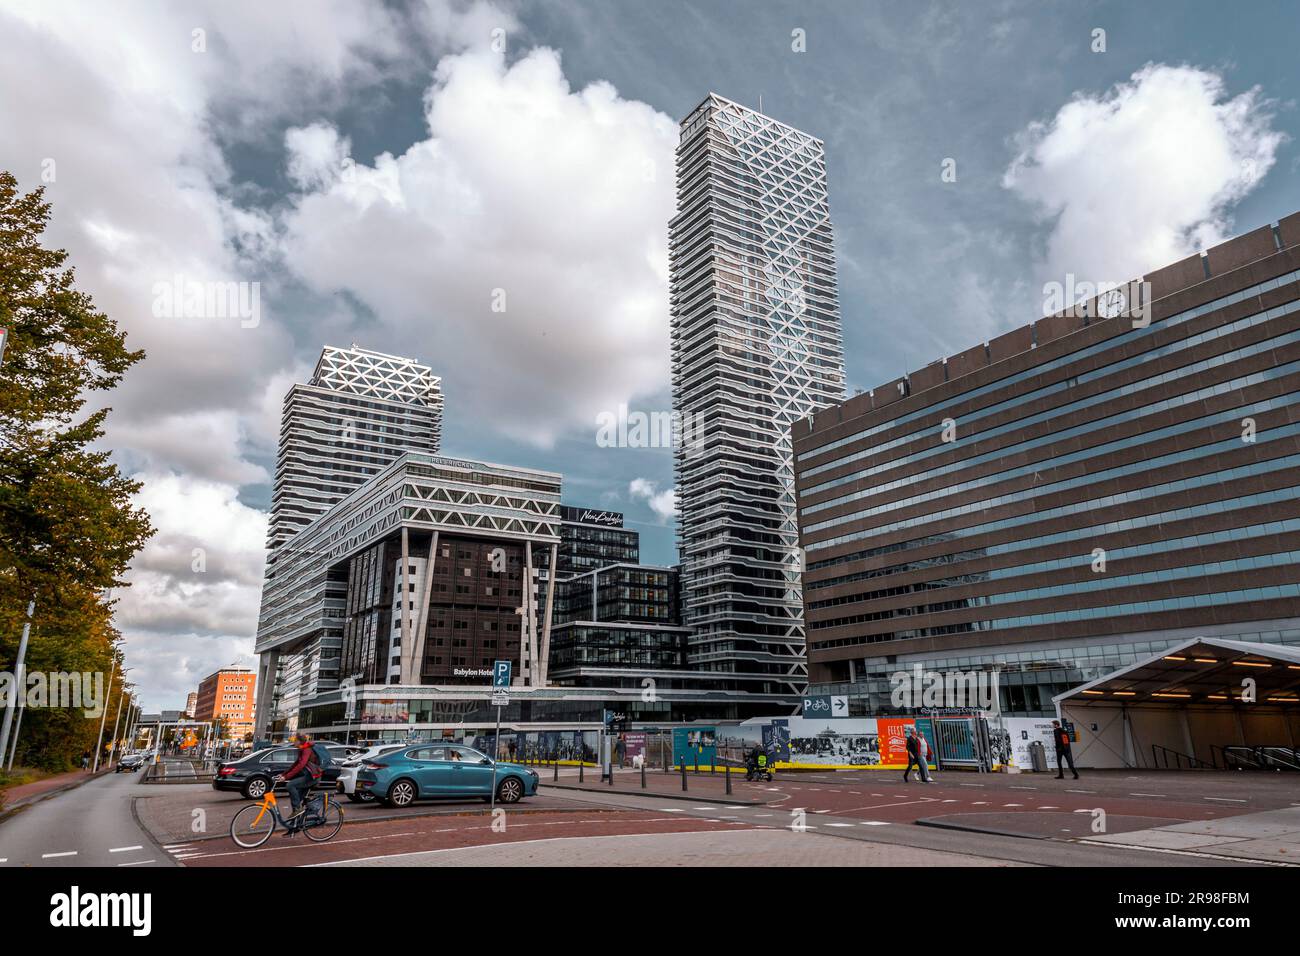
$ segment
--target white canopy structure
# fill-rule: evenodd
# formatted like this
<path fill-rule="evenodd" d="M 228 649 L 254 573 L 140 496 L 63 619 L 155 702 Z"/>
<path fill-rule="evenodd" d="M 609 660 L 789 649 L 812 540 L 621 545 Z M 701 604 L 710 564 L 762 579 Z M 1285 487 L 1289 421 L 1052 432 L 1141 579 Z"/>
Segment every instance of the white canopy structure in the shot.
<path fill-rule="evenodd" d="M 1099 768 L 1222 768 L 1300 769 L 1300 648 L 1206 637 L 1189 640 L 1054 697 L 1059 718 L 1070 723 L 1078 736 L 1073 750 L 1078 765 Z"/>

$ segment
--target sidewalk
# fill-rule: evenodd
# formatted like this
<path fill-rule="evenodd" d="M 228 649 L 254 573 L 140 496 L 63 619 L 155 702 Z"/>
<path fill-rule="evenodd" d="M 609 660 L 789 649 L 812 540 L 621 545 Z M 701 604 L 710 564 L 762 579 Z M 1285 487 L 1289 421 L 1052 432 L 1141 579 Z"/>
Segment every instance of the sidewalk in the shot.
<path fill-rule="evenodd" d="M 109 772 L 109 767 L 102 767 L 96 775 L 84 770 L 76 770 L 61 774 L 53 775 L 34 782 L 7 788 L 0 792 L 0 815 L 7 814 L 46 796 L 81 785 L 96 776 Z"/>
<path fill-rule="evenodd" d="M 732 793 L 727 795 L 725 773 L 711 773 L 704 767 L 698 775 L 689 769 L 685 774 L 687 790 L 683 792 L 681 771 L 664 773 L 662 769 L 645 771 L 646 787 L 642 788 L 640 770 L 616 769 L 612 786 L 602 779 L 598 768 L 585 768 L 583 782 L 579 783 L 577 771 L 561 767 L 558 781 L 553 780 L 553 772 L 546 772 L 539 767 L 541 788 L 559 789 L 590 792 L 652 795 L 663 799 L 700 800 L 747 805 L 765 803 L 778 788 L 779 773 L 772 783 L 745 781 L 743 769 L 730 774 Z"/>
<path fill-rule="evenodd" d="M 1259 861 L 1300 865 L 1300 806 L 1211 820 L 1190 822 L 1124 833 L 1093 836 L 1085 842 L 1141 848 L 1203 853 L 1249 861 Z"/>

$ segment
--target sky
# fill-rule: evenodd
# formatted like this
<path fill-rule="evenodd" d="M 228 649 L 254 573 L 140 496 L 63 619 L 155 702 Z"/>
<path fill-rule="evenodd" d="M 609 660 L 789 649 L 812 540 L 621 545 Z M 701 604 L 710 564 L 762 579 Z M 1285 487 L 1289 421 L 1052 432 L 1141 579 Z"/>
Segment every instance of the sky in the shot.
<path fill-rule="evenodd" d="M 849 390 L 868 389 L 1040 317 L 1050 282 L 1122 282 L 1300 209 L 1299 6 L 1273 2 L 948 2 L 488 2 L 301 0 L 176 3 L 0 0 L 0 166 L 54 203 L 48 241 L 69 251 L 79 282 L 148 355 L 113 394 L 106 441 L 158 528 L 115 595 L 127 662 L 147 708 L 178 708 L 204 675 L 229 664 L 252 665 L 280 405 L 291 383 L 306 380 L 323 344 L 357 345 L 419 359 L 444 378 L 443 453 L 563 472 L 566 502 L 624 511 L 648 563 L 676 563 L 671 449 L 605 447 L 597 438 L 602 415 L 670 409 L 667 224 L 674 207 L 673 158 L 678 122 L 711 91 L 756 108 L 825 141 Z M 246 309 L 210 307 L 192 315 L 166 297 L 175 283 L 244 283 Z"/>

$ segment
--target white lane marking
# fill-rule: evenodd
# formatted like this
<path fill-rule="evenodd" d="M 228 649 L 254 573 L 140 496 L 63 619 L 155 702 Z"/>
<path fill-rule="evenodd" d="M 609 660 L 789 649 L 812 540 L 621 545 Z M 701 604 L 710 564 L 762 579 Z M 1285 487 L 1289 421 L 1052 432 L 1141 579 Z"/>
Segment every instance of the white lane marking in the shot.
<path fill-rule="evenodd" d="M 685 812 L 685 810 L 681 808 L 665 808 L 660 812 L 670 813 Z"/>
<path fill-rule="evenodd" d="M 175 849 L 179 849 L 187 847 L 191 845 L 191 843 L 186 843 L 182 844 L 174 844 L 164 845 L 163 848 L 168 850 Z"/>
<path fill-rule="evenodd" d="M 948 803 L 958 802 L 956 799 L 952 798 L 947 798 L 949 799 L 945 799 L 941 802 Z"/>
<path fill-rule="evenodd" d="M 42 855 L 42 859 L 46 859 L 63 857 L 76 856 L 79 851 L 63 851 L 65 852 L 47 853 Z"/>
<path fill-rule="evenodd" d="M 984 787 L 987 785 L 976 783 L 960 783 L 959 786 L 972 787 Z"/>
<path fill-rule="evenodd" d="M 1091 794 L 1097 792 L 1092 790 L 1072 789 L 1067 788 L 1065 792 L 1076 793 L 1080 793 Z"/>
<path fill-rule="evenodd" d="M 137 861 L 119 864 L 116 866 L 123 867 L 141 865 L 155 862 L 154 858 L 149 860 Z"/>
<path fill-rule="evenodd" d="M 858 825 L 867 826 L 886 826 L 891 824 L 886 821 L 861 821 Z"/>
<path fill-rule="evenodd" d="M 767 813 L 763 813 L 759 814 L 755 814 L 755 817 L 760 818 L 769 818 L 773 816 L 773 814 Z"/>
<path fill-rule="evenodd" d="M 1060 809 L 1060 807 L 1053 805 L 1044 805 L 1039 808 L 1042 810 L 1047 810 Z"/>
<path fill-rule="evenodd" d="M 1204 797 L 1204 799 L 1211 801 L 1224 802 L 1245 803 L 1249 801 L 1244 799 L 1230 798 Z"/>
<path fill-rule="evenodd" d="M 1037 787 L 1023 786 L 1011 786 L 1010 789 L 1023 790 L 1037 790 Z"/>
<path fill-rule="evenodd" d="M 1018 803 L 1007 803 L 1002 806 L 1007 807 L 1020 807 L 1024 805 Z"/>
<path fill-rule="evenodd" d="M 853 824 L 841 823 L 828 823 L 827 826 L 831 827 L 850 828 L 854 826 Z"/>
<path fill-rule="evenodd" d="M 1134 792 L 1133 792 L 1129 795 L 1144 797 L 1165 797 L 1168 795 L 1162 794 Z"/>
<path fill-rule="evenodd" d="M 4 863 L 8 862 L 8 858 L 0 858 L 0 863 Z"/>
<path fill-rule="evenodd" d="M 109 849 L 109 853 L 129 852 L 143 849 L 142 845 L 134 845 L 134 846 L 114 848 Z"/>
<path fill-rule="evenodd" d="M 974 800 L 973 805 L 988 805 L 988 801 L 975 801 Z"/>

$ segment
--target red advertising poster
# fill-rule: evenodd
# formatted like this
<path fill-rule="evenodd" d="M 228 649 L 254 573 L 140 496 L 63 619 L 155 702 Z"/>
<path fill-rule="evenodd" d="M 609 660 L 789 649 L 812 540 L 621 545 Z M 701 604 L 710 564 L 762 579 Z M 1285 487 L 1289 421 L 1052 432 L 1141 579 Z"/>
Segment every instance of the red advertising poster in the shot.
<path fill-rule="evenodd" d="M 911 718 L 878 718 L 877 723 L 881 765 L 903 767 L 908 763 L 905 730 L 915 725 Z"/>

